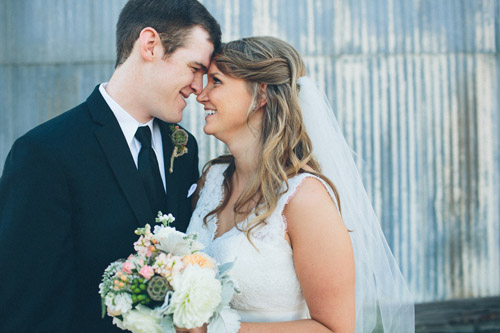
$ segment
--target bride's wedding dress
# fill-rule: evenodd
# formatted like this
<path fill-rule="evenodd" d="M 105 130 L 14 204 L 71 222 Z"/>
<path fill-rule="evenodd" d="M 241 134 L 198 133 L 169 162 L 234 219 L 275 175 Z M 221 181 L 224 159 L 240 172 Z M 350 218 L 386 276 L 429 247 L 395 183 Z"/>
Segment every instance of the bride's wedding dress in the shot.
<path fill-rule="evenodd" d="M 365 190 L 351 151 L 336 120 L 334 113 L 326 97 L 313 81 L 306 77 L 301 77 L 298 82 L 300 86 L 299 97 L 304 123 L 311 140 L 314 154 L 321 166 L 322 173 L 332 181 L 339 193 L 343 220 L 350 233 L 354 254 L 356 270 L 356 332 L 414 332 L 414 308 L 411 294 L 383 234 L 380 224 Z M 294 267 L 292 249 L 285 239 L 286 223 L 283 213 L 285 206 L 306 177 L 315 177 L 324 184 L 336 204 L 335 198 L 329 186 L 320 179 L 308 173 L 300 174 L 288 180 L 289 190 L 280 197 L 276 208 L 266 221 L 266 225 L 253 230 L 251 235 L 252 245 L 241 230 L 253 216 L 240 223 L 240 228 L 234 228 L 216 238 L 217 216 L 211 215 L 206 226 L 202 219 L 221 202 L 223 193 L 223 174 L 228 164 L 212 165 L 207 174 L 204 187 L 200 190 L 200 197 L 187 232 L 195 232 L 206 247 L 205 251 L 220 263 L 235 262 L 231 274 L 238 284 L 241 292 L 233 297 L 231 305 L 241 315 L 241 321 L 255 322 L 286 321 L 308 318 L 308 311 Z"/>
<path fill-rule="evenodd" d="M 231 307 L 239 312 L 242 322 L 264 322 L 287 321 L 308 318 L 308 311 L 294 267 L 293 256 L 291 245 L 285 240 L 286 220 L 282 213 L 286 205 L 306 177 L 313 177 L 318 179 L 325 185 L 333 199 L 333 194 L 328 186 L 316 176 L 306 173 L 301 174 L 289 179 L 289 189 L 279 200 L 276 208 L 272 214 L 266 221 L 266 225 L 255 229 L 251 235 L 253 246 L 241 230 L 252 218 L 251 214 L 246 220 L 239 223 L 239 228 L 235 227 L 214 239 L 217 229 L 217 218 L 214 214 L 208 219 L 208 223 L 204 225 L 203 218 L 219 204 L 222 199 L 223 191 L 223 173 L 229 164 L 217 164 L 211 166 L 207 174 L 204 186 L 200 192 L 200 197 L 188 228 L 188 233 L 198 233 L 198 240 L 205 245 L 204 252 L 213 257 L 220 263 L 234 262 L 231 274 L 239 287 L 240 293 L 235 294 L 231 302 Z"/>

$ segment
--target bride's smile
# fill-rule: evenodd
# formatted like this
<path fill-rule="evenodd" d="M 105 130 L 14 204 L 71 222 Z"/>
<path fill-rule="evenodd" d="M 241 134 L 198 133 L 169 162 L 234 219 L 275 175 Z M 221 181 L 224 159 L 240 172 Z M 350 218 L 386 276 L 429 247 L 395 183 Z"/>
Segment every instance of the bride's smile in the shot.
<path fill-rule="evenodd" d="M 259 131 L 262 121 L 262 110 L 259 108 L 254 108 L 252 101 L 254 100 L 250 85 L 244 80 L 226 75 L 221 72 L 214 62 L 212 63 L 208 72 L 208 82 L 201 94 L 197 97 L 197 101 L 205 106 L 205 115 L 206 123 L 204 127 L 205 134 L 213 135 L 230 146 L 235 139 L 241 142 L 250 142 L 255 140 L 256 135 Z"/>

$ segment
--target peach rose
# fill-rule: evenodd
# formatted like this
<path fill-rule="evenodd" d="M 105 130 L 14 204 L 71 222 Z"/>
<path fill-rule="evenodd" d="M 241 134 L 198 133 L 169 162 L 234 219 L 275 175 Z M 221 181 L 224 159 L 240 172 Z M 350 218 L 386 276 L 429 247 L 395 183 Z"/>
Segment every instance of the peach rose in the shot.
<path fill-rule="evenodd" d="M 214 268 L 214 264 L 213 259 L 204 253 L 200 252 L 198 252 L 193 254 L 184 256 L 181 261 L 187 265 L 197 265 L 203 268 Z"/>

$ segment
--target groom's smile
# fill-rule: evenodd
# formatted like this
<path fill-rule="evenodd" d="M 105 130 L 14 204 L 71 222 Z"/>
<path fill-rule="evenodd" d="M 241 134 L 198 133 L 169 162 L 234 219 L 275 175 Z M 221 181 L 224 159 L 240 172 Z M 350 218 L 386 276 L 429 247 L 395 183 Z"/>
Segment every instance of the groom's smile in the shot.
<path fill-rule="evenodd" d="M 199 95 L 203 88 L 203 76 L 206 72 L 209 65 L 214 48 L 213 44 L 210 42 L 208 33 L 200 27 L 193 27 L 187 37 L 185 44 L 176 49 L 173 53 L 157 61 L 153 72 L 154 78 L 151 87 L 159 92 L 152 102 L 156 104 L 156 108 L 151 112 L 151 116 L 172 123 L 179 123 L 182 119 L 182 111 L 186 107 L 187 103 L 186 99 L 193 93 Z"/>

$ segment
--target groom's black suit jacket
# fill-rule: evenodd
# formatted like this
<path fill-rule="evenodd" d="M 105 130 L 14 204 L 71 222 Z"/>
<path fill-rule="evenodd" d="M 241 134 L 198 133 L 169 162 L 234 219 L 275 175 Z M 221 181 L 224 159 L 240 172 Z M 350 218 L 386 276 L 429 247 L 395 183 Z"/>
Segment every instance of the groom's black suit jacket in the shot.
<path fill-rule="evenodd" d="M 16 141 L 8 155 L 0 182 L 0 304 L 0 332 L 95 332 L 118 331 L 110 317 L 101 318 L 101 304 L 98 288 L 104 269 L 113 261 L 123 258 L 134 252 L 133 242 L 137 240 L 134 230 L 147 224 L 154 225 L 154 219 L 144 187 L 119 124 L 97 87 L 86 102 L 35 128 Z M 169 124 L 157 120 L 162 134 L 166 175 L 168 211 L 177 218 L 173 225 L 182 232 L 186 229 L 191 213 L 191 203 L 187 196 L 190 186 L 198 180 L 198 148 L 193 136 L 189 134 L 188 153 L 175 159 L 174 172 L 169 174 L 170 157 L 173 147 L 170 138 Z"/>

